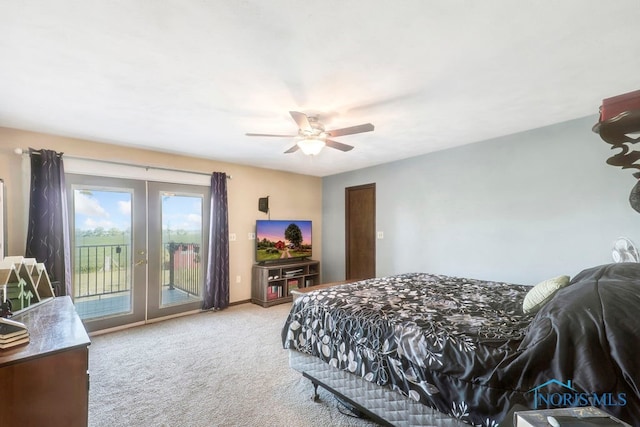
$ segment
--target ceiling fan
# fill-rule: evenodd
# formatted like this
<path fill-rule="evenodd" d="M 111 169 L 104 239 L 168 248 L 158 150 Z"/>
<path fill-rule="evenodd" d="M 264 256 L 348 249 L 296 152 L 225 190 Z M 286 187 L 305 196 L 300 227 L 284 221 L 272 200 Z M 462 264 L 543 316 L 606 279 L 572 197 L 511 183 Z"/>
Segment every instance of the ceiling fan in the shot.
<path fill-rule="evenodd" d="M 307 115 L 303 113 L 290 110 L 290 114 L 298 126 L 298 133 L 295 135 L 284 135 L 253 133 L 246 133 L 247 136 L 280 137 L 295 137 L 299 138 L 296 144 L 284 152 L 287 153 L 292 153 L 300 149 L 307 155 L 316 155 L 326 146 L 346 152 L 354 148 L 353 146 L 349 145 L 330 139 L 334 137 L 355 134 L 374 130 L 374 125 L 370 123 L 327 131 L 322 123 L 319 121 L 317 116 Z"/>

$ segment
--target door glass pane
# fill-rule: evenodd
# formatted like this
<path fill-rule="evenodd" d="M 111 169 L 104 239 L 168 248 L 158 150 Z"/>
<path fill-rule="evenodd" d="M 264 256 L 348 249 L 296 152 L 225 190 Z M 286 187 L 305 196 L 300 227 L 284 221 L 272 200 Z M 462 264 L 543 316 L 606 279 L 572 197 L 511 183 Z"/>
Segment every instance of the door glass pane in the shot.
<path fill-rule="evenodd" d="M 73 198 L 74 226 L 74 302 L 78 313 L 82 319 L 89 319 L 127 313 L 132 311 L 131 275 L 132 239 L 131 233 L 132 225 L 131 205 L 132 193 L 126 190 L 110 190 L 85 187 L 74 190 Z"/>
<path fill-rule="evenodd" d="M 203 263 L 201 258 L 203 237 L 202 215 L 203 201 L 202 196 L 183 195 L 167 192 L 161 192 L 162 249 L 160 267 L 162 271 L 160 275 L 161 279 L 160 306 L 179 304 L 201 300 L 201 292 L 204 278 Z"/>

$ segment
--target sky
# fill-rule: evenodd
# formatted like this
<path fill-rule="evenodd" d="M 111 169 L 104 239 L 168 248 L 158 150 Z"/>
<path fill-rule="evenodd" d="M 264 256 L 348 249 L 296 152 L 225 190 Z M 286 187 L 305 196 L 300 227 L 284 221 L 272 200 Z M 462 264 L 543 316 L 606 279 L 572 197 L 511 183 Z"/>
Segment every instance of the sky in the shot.
<path fill-rule="evenodd" d="M 83 230 L 92 230 L 98 227 L 106 229 L 116 228 L 123 231 L 130 228 L 131 218 L 132 193 L 125 191 L 91 190 L 74 190 L 75 214 L 75 228 Z M 201 197 L 175 195 L 167 193 L 162 196 L 162 217 L 163 229 L 171 228 L 173 230 L 201 230 L 202 225 L 202 201 Z"/>
<path fill-rule="evenodd" d="M 201 231 L 202 227 L 202 197 L 172 195 L 174 196 L 163 196 L 162 205 L 162 229 L 180 230 L 181 229 L 186 231 L 193 230 Z"/>

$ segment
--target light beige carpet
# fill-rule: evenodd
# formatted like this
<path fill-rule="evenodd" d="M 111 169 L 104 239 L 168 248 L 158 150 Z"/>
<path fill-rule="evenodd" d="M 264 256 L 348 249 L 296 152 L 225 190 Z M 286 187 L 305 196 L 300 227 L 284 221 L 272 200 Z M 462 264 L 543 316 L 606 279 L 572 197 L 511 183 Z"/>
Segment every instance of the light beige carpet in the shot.
<path fill-rule="evenodd" d="M 291 304 L 286 304 L 265 308 L 252 304 L 241 304 L 222 311 L 202 313 L 94 337 L 89 348 L 89 362 L 91 383 L 89 398 L 89 425 L 93 427 L 112 426 L 194 426 L 371 426 L 375 424 L 342 414 L 339 405 L 329 393 L 319 387 L 321 402 L 312 402 L 313 387 L 310 382 L 288 366 L 287 352 L 282 349 L 280 333 Z"/>

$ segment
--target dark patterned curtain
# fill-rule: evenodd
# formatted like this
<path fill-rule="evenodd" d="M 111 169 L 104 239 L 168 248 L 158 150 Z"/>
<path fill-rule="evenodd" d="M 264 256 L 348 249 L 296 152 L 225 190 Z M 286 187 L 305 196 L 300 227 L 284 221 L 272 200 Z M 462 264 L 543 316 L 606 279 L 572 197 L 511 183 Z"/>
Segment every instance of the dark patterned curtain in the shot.
<path fill-rule="evenodd" d="M 70 257 L 70 243 L 68 223 L 68 216 L 62 154 L 51 150 L 35 150 L 30 148 L 31 171 L 29 215 L 26 249 L 25 253 L 27 258 L 33 258 L 44 264 L 52 281 L 59 282 L 60 286 L 56 288 L 57 295 L 72 295 L 71 284 Z"/>
<path fill-rule="evenodd" d="M 203 309 L 213 309 L 218 310 L 226 308 L 229 304 L 229 257 L 228 226 L 227 179 L 226 173 L 214 172 L 211 179 L 210 219 L 208 259 L 204 293 Z"/>

